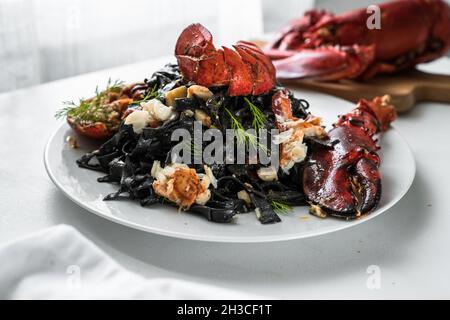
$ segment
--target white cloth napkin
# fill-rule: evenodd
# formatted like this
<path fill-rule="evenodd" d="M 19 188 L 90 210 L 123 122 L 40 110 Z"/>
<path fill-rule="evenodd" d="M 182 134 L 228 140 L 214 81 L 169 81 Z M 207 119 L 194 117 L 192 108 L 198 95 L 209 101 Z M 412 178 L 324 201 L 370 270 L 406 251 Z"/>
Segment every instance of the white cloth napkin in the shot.
<path fill-rule="evenodd" d="M 215 287 L 173 279 L 147 279 L 126 270 L 118 264 L 71 226 L 61 225 L 44 230 L 33 235 L 0 248 L 0 299 L 7 299 L 253 299 L 258 297 Z"/>

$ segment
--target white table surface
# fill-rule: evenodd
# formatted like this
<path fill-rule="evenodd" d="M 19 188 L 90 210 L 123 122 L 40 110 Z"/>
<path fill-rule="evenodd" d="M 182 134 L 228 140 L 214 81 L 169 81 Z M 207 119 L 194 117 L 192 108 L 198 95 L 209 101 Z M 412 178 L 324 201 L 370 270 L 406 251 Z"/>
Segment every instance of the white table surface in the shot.
<path fill-rule="evenodd" d="M 401 115 L 396 124 L 399 131 L 409 141 L 417 162 L 417 176 L 409 192 L 399 203 L 386 213 L 357 227 L 323 236 L 303 240 L 264 244 L 231 244 L 209 243 L 174 239 L 142 232 L 109 222 L 86 211 L 70 201 L 52 184 L 45 171 L 43 163 L 43 150 L 48 137 L 60 124 L 52 116 L 62 101 L 90 96 L 96 85 L 105 83 L 109 77 L 130 81 L 143 79 L 168 60 L 160 59 L 89 74 L 0 95 L 0 245 L 43 228 L 62 223 L 74 226 L 124 266 L 146 277 L 173 277 L 240 290 L 270 297 L 287 299 L 292 298 L 450 298 L 450 147 L 447 140 L 450 135 L 450 105 L 435 103 L 423 103 L 407 114 Z M 381 271 L 381 288 L 369 289 L 366 284 L 368 278 L 367 267 L 377 265 Z M 426 67 L 429 71 L 450 71 L 450 59 L 444 58 Z"/>

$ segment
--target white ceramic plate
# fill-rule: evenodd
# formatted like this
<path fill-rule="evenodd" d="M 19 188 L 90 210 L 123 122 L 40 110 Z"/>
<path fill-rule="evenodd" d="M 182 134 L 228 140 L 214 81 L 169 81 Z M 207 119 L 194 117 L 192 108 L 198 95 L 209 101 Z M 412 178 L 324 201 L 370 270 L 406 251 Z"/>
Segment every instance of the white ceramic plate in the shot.
<path fill-rule="evenodd" d="M 379 215 L 390 208 L 403 197 L 410 187 L 415 176 L 415 163 L 411 151 L 406 142 L 393 127 L 381 139 L 382 177 L 383 192 L 378 208 L 369 215 L 354 221 L 344 221 L 333 218 L 321 219 L 309 215 L 307 207 L 297 207 L 292 214 L 281 216 L 282 223 L 263 225 L 258 221 L 253 213 L 237 215 L 235 222 L 228 224 L 213 223 L 198 215 L 185 212 L 178 212 L 174 207 L 158 205 L 144 208 L 136 201 L 102 201 L 106 195 L 116 191 L 117 186 L 95 181 L 103 174 L 77 167 L 75 161 L 84 153 L 97 147 L 86 139 L 78 138 L 81 149 L 71 149 L 65 142 L 67 135 L 74 135 L 67 124 L 63 124 L 50 139 L 45 150 L 45 165 L 51 179 L 64 194 L 76 203 L 89 211 L 112 221 L 131 227 L 153 233 L 179 238 L 205 241 L 228 242 L 266 242 L 305 238 L 324 234 L 355 226 Z M 325 124 L 329 125 L 336 120 L 337 115 L 346 113 L 355 106 L 350 103 L 333 97 L 311 92 L 294 90 L 296 96 L 308 100 L 311 105 L 311 113 L 322 116 Z"/>

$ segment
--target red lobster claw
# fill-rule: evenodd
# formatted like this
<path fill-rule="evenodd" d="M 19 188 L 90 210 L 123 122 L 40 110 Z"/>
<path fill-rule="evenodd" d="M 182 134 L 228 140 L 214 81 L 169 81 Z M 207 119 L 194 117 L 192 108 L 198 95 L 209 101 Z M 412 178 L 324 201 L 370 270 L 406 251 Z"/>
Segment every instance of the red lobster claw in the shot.
<path fill-rule="evenodd" d="M 176 46 L 175 53 L 181 72 L 185 79 L 207 87 L 220 86 L 229 86 L 229 96 L 251 95 L 249 94 L 257 95 L 265 93 L 271 90 L 275 85 L 275 69 L 270 59 L 255 45 L 251 43 L 242 41 L 233 46 L 234 50 L 229 48 L 224 47 L 220 49 L 216 49 L 213 44 L 213 39 L 211 33 L 204 27 L 200 24 L 192 24 L 183 31 L 178 39 Z"/>
<path fill-rule="evenodd" d="M 318 210 L 324 213 L 341 218 L 350 219 L 357 218 L 366 213 L 370 212 L 379 202 L 381 195 L 381 182 L 379 168 L 380 160 L 377 154 L 378 146 L 373 136 L 387 129 L 396 116 L 394 107 L 388 104 L 388 97 L 378 97 L 371 101 L 361 100 L 355 109 L 340 118 L 328 134 L 334 147 L 315 146 L 313 150 L 309 161 L 305 167 L 303 175 L 303 185 L 304 191 L 312 205 L 312 210 Z"/>

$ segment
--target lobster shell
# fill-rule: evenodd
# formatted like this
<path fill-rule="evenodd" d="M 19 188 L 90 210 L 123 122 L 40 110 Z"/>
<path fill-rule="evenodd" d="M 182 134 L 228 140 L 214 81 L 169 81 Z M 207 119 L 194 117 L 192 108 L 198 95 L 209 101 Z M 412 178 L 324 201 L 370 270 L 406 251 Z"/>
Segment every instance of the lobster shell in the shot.
<path fill-rule="evenodd" d="M 213 43 L 213 38 L 211 34 L 205 27 L 200 24 L 191 24 L 181 33 L 176 44 L 175 53 L 183 77 L 187 80 L 206 87 L 223 86 L 229 86 L 229 96 L 254 95 L 259 95 L 270 91 L 275 85 L 275 69 L 270 59 L 255 45 L 249 42 L 241 41 L 234 45 L 232 49 L 225 47 L 216 49 Z"/>
<path fill-rule="evenodd" d="M 303 186 L 305 194 L 314 208 L 336 217 L 348 219 L 354 219 L 373 210 L 379 202 L 381 195 L 381 179 L 379 169 L 380 159 L 377 153 L 379 148 L 373 136 L 388 129 L 391 123 L 396 117 L 395 108 L 389 104 L 389 100 L 387 96 L 383 98 L 377 97 L 371 101 L 361 100 L 355 109 L 343 116 L 334 124 L 334 128 L 327 133 L 334 147 L 315 146 L 303 172 Z"/>
<path fill-rule="evenodd" d="M 348 78 L 361 78 L 368 79 L 379 73 L 390 73 L 409 68 L 421 63 L 432 61 L 446 54 L 450 48 L 450 6 L 442 0 L 398 0 L 384 3 L 379 6 L 381 13 L 381 29 L 369 29 L 367 23 L 372 14 L 365 8 L 359 9 L 336 16 L 329 12 L 317 10 L 307 12 L 305 16 L 292 22 L 290 26 L 281 32 L 277 39 L 272 43 L 266 52 L 273 60 L 280 78 L 292 78 L 313 77 L 324 80 L 338 80 Z"/>

